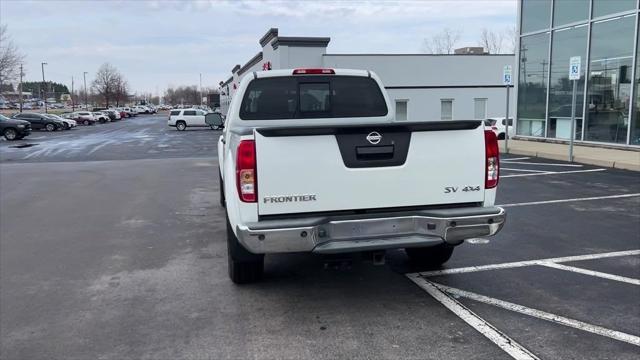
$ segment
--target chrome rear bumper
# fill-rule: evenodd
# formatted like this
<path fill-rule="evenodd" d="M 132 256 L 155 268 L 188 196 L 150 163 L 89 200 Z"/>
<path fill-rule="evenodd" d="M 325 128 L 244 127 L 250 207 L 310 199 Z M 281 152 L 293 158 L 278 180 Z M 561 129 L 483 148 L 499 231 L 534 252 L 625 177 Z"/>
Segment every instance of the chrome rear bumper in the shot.
<path fill-rule="evenodd" d="M 366 218 L 355 218 L 351 219 L 322 217 L 286 220 L 272 220 L 236 226 L 236 235 L 241 244 L 250 252 L 259 253 L 312 252 L 324 254 L 412 247 L 426 247 L 446 243 L 453 245 L 461 244 L 465 239 L 483 236 L 491 236 L 500 231 L 506 220 L 506 212 L 498 206 L 488 208 L 468 208 L 444 210 L 420 211 L 408 214 L 370 215 Z"/>

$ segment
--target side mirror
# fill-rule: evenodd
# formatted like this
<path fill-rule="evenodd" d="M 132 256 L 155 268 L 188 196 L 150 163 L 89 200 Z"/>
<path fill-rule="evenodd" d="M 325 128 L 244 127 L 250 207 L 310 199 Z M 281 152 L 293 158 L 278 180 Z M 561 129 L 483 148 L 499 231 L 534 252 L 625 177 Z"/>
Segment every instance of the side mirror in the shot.
<path fill-rule="evenodd" d="M 224 122 L 220 114 L 216 113 L 209 113 L 205 115 L 205 123 L 215 129 L 216 128 L 224 128 Z"/>

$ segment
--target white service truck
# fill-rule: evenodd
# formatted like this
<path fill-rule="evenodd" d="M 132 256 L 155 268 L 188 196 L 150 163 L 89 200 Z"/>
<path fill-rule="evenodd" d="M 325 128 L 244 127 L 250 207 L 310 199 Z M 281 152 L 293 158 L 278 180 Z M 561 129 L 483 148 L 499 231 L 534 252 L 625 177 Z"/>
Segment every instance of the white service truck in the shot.
<path fill-rule="evenodd" d="M 264 254 L 299 252 L 326 254 L 380 251 L 403 248 L 410 260 L 424 265 L 439 266 L 451 257 L 454 247 L 470 238 L 495 235 L 505 223 L 505 210 L 494 205 L 499 175 L 499 149 L 494 131 L 485 130 L 483 121 L 395 121 L 390 101 L 379 78 L 372 72 L 364 70 L 330 69 L 294 69 L 251 73 L 243 78 L 228 110 L 226 125 L 218 143 L 221 205 L 226 207 L 229 276 L 236 284 L 257 281 L 263 276 Z"/>

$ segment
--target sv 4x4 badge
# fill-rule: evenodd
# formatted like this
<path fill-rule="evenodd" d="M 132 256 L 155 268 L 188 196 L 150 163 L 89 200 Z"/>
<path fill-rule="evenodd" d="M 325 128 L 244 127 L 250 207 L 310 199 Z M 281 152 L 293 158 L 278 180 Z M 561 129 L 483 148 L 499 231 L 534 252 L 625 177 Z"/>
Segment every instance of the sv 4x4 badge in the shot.
<path fill-rule="evenodd" d="M 481 190 L 480 186 L 464 186 L 461 191 L 466 192 L 476 191 L 480 191 Z M 454 193 L 461 189 L 458 187 L 445 187 L 444 189 L 444 193 Z"/>

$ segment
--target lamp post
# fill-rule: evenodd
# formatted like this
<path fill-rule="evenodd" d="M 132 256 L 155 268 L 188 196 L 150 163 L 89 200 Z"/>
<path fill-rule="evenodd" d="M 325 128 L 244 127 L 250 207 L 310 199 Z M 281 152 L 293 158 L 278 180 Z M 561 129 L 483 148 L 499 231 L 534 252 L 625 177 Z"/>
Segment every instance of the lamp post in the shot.
<path fill-rule="evenodd" d="M 203 103 L 203 99 L 202 86 L 202 75 L 200 72 L 199 76 L 200 74 L 200 105 L 202 108 Z"/>
<path fill-rule="evenodd" d="M 88 110 L 87 99 L 87 93 L 86 78 L 86 74 L 89 72 L 83 72 L 84 83 L 85 99 L 85 110 Z"/>
<path fill-rule="evenodd" d="M 72 108 L 72 112 L 75 112 L 74 94 L 74 79 L 72 75 L 71 80 L 72 78 L 71 91 L 71 96 Z"/>
<path fill-rule="evenodd" d="M 41 63 L 42 73 L 42 79 L 43 93 L 43 97 L 44 103 L 45 113 L 47 113 L 47 104 L 45 82 L 44 65 L 47 65 L 46 61 Z"/>

